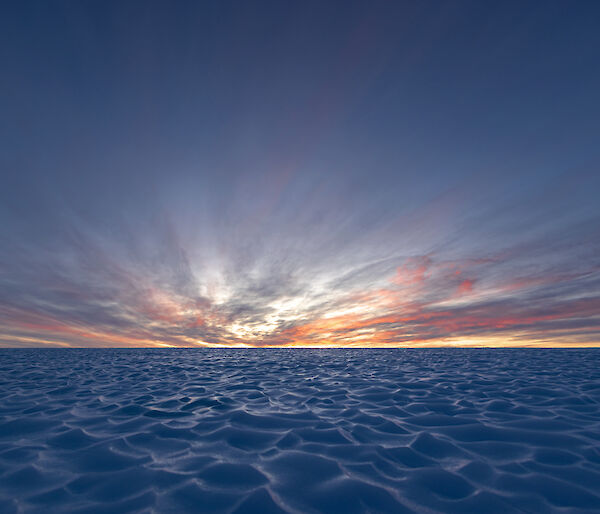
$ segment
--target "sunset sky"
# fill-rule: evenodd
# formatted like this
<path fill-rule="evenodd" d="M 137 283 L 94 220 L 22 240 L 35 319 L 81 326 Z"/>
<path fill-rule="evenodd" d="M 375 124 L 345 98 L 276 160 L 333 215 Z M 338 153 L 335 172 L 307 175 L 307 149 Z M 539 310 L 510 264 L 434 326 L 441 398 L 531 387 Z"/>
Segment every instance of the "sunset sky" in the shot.
<path fill-rule="evenodd" d="M 3 2 L 0 14 L 0 346 L 195 346 L 600 346 L 600 2 L 480 2 L 320 2 L 189 2 L 27 1 Z"/>

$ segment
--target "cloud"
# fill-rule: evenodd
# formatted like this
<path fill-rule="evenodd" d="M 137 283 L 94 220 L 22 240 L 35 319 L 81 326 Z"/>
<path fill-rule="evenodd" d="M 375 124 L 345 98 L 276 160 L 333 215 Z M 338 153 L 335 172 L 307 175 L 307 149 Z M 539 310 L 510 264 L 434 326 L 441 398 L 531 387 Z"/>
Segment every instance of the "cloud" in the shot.
<path fill-rule="evenodd" d="M 488 195 L 489 206 L 468 187 L 441 186 L 401 202 L 385 183 L 371 184 L 367 195 L 351 179 L 341 183 L 338 175 L 322 179 L 299 166 L 293 173 L 274 171 L 236 174 L 212 191 L 203 186 L 211 180 L 173 183 L 139 184 L 130 177 L 116 195 L 100 187 L 96 196 L 86 190 L 85 200 L 57 190 L 37 190 L 25 208 L 13 202 L 2 207 L 11 223 L 0 226 L 0 345 L 52 344 L 74 346 L 402 345 L 469 344 L 599 344 L 597 299 L 600 294 L 600 245 L 594 216 L 566 216 L 553 223 L 523 228 L 527 206 L 516 202 L 515 213 L 502 217 L 498 202 Z M 545 210 L 537 206 L 535 217 Z M 82 194 L 81 184 L 73 190 Z"/>
<path fill-rule="evenodd" d="M 412 346 L 453 343 L 478 338 L 484 344 L 493 337 L 496 345 L 499 337 L 535 344 L 568 344 L 570 335 L 577 341 L 597 342 L 600 273 L 598 269 L 557 272 L 551 268 L 531 277 L 501 275 L 490 282 L 495 266 L 503 267 L 507 264 L 498 258 L 470 258 L 463 261 L 447 261 L 433 255 L 402 257 L 381 260 L 322 280 L 320 288 L 311 280 L 302 281 L 293 273 L 240 275 L 235 286 L 223 296 L 211 298 L 197 294 L 201 278 L 195 276 L 186 254 L 173 233 L 167 230 L 157 239 L 169 249 L 158 251 L 150 261 L 133 259 L 118 261 L 82 234 L 71 233 L 69 265 L 48 267 L 44 260 L 30 259 L 20 267 L 21 276 L 4 277 L 0 305 L 0 323 L 4 344 L 11 344 L 9 340 L 74 346 L 89 345 L 144 346 L 247 345 L 262 346 L 285 345 L 403 345 Z M 31 280 L 43 276 L 43 281 Z"/>

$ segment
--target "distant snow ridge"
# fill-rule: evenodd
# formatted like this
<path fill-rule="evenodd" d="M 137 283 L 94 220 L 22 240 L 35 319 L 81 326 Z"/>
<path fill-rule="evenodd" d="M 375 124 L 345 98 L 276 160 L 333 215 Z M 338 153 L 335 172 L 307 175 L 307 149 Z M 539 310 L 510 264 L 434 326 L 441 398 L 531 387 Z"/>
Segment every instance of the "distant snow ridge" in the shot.
<path fill-rule="evenodd" d="M 469 350 L 453 349 L 431 350 L 66 350 L 0 350 L 0 513 L 117 512 L 234 512 L 238 513 L 313 512 L 571 513 L 600 512 L 600 350 Z"/>

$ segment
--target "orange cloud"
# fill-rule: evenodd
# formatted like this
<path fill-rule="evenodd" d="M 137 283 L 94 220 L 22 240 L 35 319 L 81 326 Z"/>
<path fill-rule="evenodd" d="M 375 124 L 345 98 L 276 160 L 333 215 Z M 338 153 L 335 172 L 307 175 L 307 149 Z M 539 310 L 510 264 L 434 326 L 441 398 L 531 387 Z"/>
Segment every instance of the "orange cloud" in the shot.
<path fill-rule="evenodd" d="M 428 256 L 409 258 L 397 268 L 385 286 L 359 292 L 349 291 L 330 302 L 328 309 L 298 311 L 295 317 L 262 325 L 255 317 L 246 325 L 228 311 L 199 299 L 189 299 L 155 287 L 140 288 L 141 293 L 126 304 L 123 313 L 98 311 L 98 318 L 84 316 L 76 310 L 71 314 L 60 309 L 49 315 L 42 306 L 38 311 L 0 305 L 0 331 L 5 339 L 13 335 L 15 341 L 36 341 L 62 345 L 173 346 L 412 346 L 459 345 L 466 340 L 470 346 L 479 340 L 500 347 L 504 337 L 508 345 L 568 344 L 570 340 L 594 344 L 599 325 L 600 298 L 551 298 L 543 288 L 540 301 L 517 295 L 524 289 L 529 296 L 534 289 L 572 279 L 573 275 L 512 279 L 507 286 L 490 285 L 489 291 L 501 292 L 500 296 L 474 294 L 475 283 L 480 284 L 476 269 L 453 262 L 435 262 Z M 486 290 L 485 281 L 478 289 Z M 507 295 L 514 290 L 517 296 Z"/>
<path fill-rule="evenodd" d="M 465 294 L 469 293 L 473 290 L 473 286 L 475 282 L 474 280 L 470 279 L 465 279 L 459 284 L 458 289 L 458 293 L 461 294 Z"/>

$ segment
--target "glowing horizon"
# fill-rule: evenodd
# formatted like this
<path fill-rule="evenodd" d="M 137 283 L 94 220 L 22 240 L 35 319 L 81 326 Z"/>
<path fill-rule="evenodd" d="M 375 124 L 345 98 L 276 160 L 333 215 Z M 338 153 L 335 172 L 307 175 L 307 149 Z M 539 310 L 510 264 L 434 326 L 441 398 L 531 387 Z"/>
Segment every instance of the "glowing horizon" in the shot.
<path fill-rule="evenodd" d="M 213 291 L 216 298 L 184 296 L 171 290 L 159 290 L 154 286 L 133 288 L 138 292 L 113 306 L 114 326 L 111 330 L 90 320 L 70 321 L 62 310 L 62 316 L 39 312 L 13 309 L 0 334 L 2 346 L 41 345 L 75 347 L 105 346 L 190 347 L 444 347 L 460 346 L 526 347 L 531 346 L 558 347 L 600 346 L 600 341 L 589 334 L 589 327 L 596 323 L 600 300 L 584 296 L 557 297 L 551 304 L 535 305 L 536 297 L 547 298 L 549 292 L 558 291 L 576 280 L 593 283 L 599 276 L 595 270 L 561 276 L 541 274 L 527 279 L 516 277 L 510 281 L 498 284 L 485 279 L 498 264 L 498 259 L 490 258 L 472 260 L 462 266 L 455 262 L 437 262 L 429 256 L 406 258 L 378 288 L 365 289 L 359 279 L 352 287 L 339 291 L 308 287 L 302 296 L 291 297 L 285 294 L 267 304 L 268 314 L 233 317 L 228 310 L 227 295 L 217 290 Z M 91 297 L 88 302 L 103 303 Z"/>

